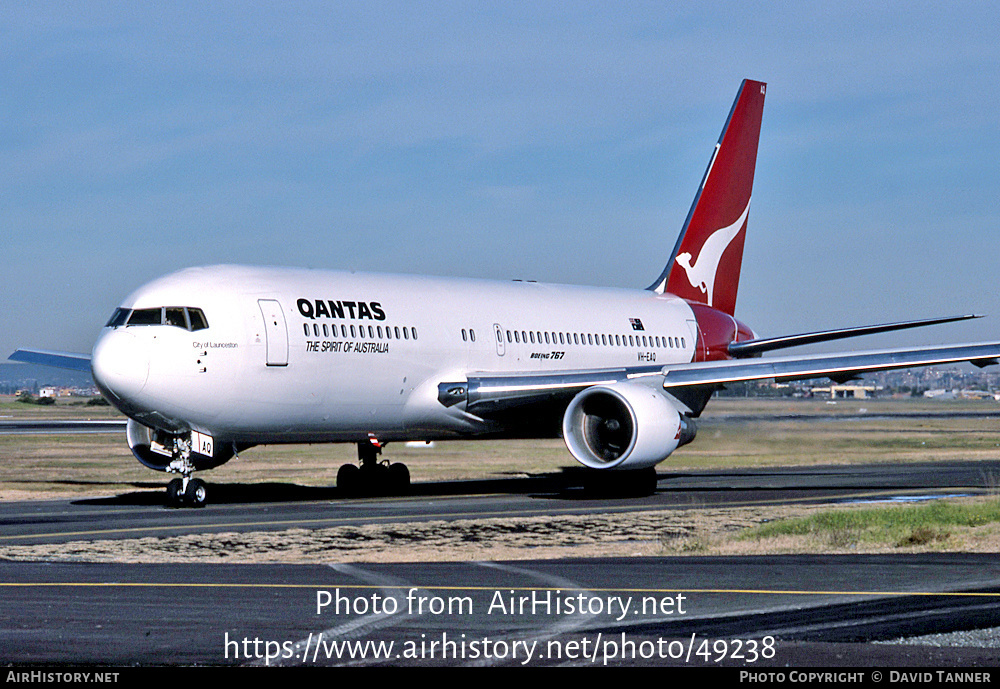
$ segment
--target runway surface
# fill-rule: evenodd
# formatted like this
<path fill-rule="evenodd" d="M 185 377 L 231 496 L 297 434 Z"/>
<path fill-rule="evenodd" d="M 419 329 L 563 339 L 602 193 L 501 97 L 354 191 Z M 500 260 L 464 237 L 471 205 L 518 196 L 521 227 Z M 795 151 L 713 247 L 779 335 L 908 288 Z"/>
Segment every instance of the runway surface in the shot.
<path fill-rule="evenodd" d="M 32 435 L 110 433 L 124 433 L 127 423 L 123 420 L 112 419 L 100 420 L 79 420 L 75 419 L 59 420 L 48 419 L 42 420 L 14 420 L 2 419 L 0 423 L 0 435 Z"/>
<path fill-rule="evenodd" d="M 920 647 L 857 642 L 996 624 L 1000 610 L 1000 567 L 993 556 L 921 555 L 917 556 L 793 556 L 746 558 L 672 558 L 345 565 L 188 565 L 0 564 L 3 582 L 2 638 L 6 661 L 113 664 L 447 665 L 652 665 L 769 667 L 941 665 L 955 667 L 992 666 L 997 663 L 997 649 Z"/>
<path fill-rule="evenodd" d="M 632 558 L 504 562 L 290 565 L 28 563 L 0 562 L 0 585 L 5 603 L 0 614 L 0 639 L 8 662 L 203 664 L 410 665 L 658 665 L 767 667 L 780 665 L 993 666 L 1000 663 L 996 648 L 881 645 L 871 641 L 921 634 L 1000 626 L 1000 564 L 995 555 L 955 555 Z M 265 486 L 210 485 L 214 502 L 204 509 L 167 509 L 161 490 L 100 498 L 0 505 L 0 543 L 6 545 L 191 534 L 529 515 L 547 515 L 770 504 L 916 499 L 993 492 L 1000 462 L 958 462 L 933 464 L 677 473 L 661 472 L 657 495 L 638 499 L 591 499 L 563 476 L 416 485 L 407 498 L 340 499 L 335 490 L 273 484 Z"/>
<path fill-rule="evenodd" d="M 0 544 L 26 544 L 228 531 L 264 531 L 382 523 L 498 517 L 578 514 L 741 506 L 915 500 L 951 495 L 975 495 L 994 491 L 1000 477 L 1000 462 L 981 461 L 895 465 L 835 466 L 675 473 L 660 472 L 657 494 L 648 497 L 594 499 L 579 488 L 572 472 L 523 478 L 414 484 L 410 495 L 402 498 L 344 499 L 335 488 L 317 488 L 283 484 L 209 484 L 210 505 L 202 509 L 174 509 L 167 507 L 165 490 L 138 491 L 115 496 L 71 500 L 0 503 Z"/>

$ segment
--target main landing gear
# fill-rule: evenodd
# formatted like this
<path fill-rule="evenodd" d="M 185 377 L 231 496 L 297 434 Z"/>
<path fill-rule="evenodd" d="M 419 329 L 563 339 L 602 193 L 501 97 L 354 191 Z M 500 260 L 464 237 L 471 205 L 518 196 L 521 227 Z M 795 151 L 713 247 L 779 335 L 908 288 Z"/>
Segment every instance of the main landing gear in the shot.
<path fill-rule="evenodd" d="M 167 472 L 180 473 L 182 477 L 171 480 L 167 487 L 167 505 L 178 507 L 184 506 L 201 507 L 205 505 L 207 498 L 207 490 L 205 482 L 196 478 L 191 478 L 194 468 L 190 458 L 191 450 L 191 442 L 189 437 L 175 437 L 172 452 L 172 460 L 166 468 Z"/>
<path fill-rule="evenodd" d="M 651 496 L 656 493 L 658 477 L 654 466 L 641 469 L 619 471 L 597 470 L 585 470 L 583 485 L 584 490 L 588 495 L 599 498 L 612 497 L 619 497 L 630 498 Z"/>
<path fill-rule="evenodd" d="M 345 464 L 340 467 L 337 476 L 337 489 L 349 496 L 390 495 L 400 495 L 408 492 L 410 485 L 410 474 L 405 464 L 377 460 L 383 446 L 371 435 L 368 442 L 358 442 L 358 454 L 360 466 L 353 464 Z"/>

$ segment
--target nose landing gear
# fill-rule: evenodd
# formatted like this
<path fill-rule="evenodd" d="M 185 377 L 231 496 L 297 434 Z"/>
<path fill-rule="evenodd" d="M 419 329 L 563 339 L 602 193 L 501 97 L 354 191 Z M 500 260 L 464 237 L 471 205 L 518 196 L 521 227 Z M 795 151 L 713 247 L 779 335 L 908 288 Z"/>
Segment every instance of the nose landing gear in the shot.
<path fill-rule="evenodd" d="M 191 478 L 194 468 L 190 458 L 191 452 L 191 441 L 189 437 L 175 437 L 172 450 L 172 460 L 166 468 L 168 472 L 180 473 L 182 477 L 171 480 L 167 487 L 167 505 L 178 507 L 184 506 L 201 507 L 205 505 L 207 498 L 207 488 L 205 482 L 196 478 Z"/>
<path fill-rule="evenodd" d="M 207 498 L 207 488 L 205 482 L 196 478 L 185 477 L 172 479 L 167 487 L 168 504 L 174 506 L 184 506 L 201 507 L 205 505 Z"/>

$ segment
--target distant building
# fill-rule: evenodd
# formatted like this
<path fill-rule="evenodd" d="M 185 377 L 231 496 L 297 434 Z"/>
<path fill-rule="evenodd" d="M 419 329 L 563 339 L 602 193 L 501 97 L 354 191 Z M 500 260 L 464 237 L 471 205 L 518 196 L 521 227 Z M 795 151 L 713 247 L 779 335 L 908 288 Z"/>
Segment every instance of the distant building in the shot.
<path fill-rule="evenodd" d="M 815 396 L 828 396 L 832 399 L 860 399 L 869 398 L 875 396 L 878 388 L 874 385 L 866 385 L 854 384 L 852 385 L 833 385 L 829 387 L 815 387 L 811 388 L 811 393 Z"/>
<path fill-rule="evenodd" d="M 997 395 L 988 391 L 956 388 L 957 389 L 935 389 L 926 391 L 922 394 L 926 398 L 943 400 L 956 399 L 998 399 Z"/>

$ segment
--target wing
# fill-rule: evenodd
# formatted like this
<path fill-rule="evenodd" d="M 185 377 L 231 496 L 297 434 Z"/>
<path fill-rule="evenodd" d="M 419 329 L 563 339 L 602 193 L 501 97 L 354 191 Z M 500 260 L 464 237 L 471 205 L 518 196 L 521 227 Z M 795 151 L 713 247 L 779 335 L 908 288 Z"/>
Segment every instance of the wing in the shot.
<path fill-rule="evenodd" d="M 661 386 L 667 392 L 681 400 L 705 400 L 716 389 L 730 383 L 769 379 L 787 381 L 827 377 L 840 383 L 870 372 L 950 363 L 969 362 L 980 367 L 1000 363 L 1000 343 L 978 343 L 935 347 L 878 350 L 865 352 L 716 361 L 552 373 L 473 374 L 465 381 L 440 384 L 438 399 L 445 407 L 464 403 L 464 410 L 475 415 L 486 416 L 526 405 L 568 400 L 587 387 L 630 381 Z M 701 411 L 698 405 L 687 403 L 694 415 Z"/>
<path fill-rule="evenodd" d="M 91 373 L 91 356 L 84 354 L 23 349 L 18 349 L 7 358 L 10 360 L 38 364 L 84 372 Z"/>

